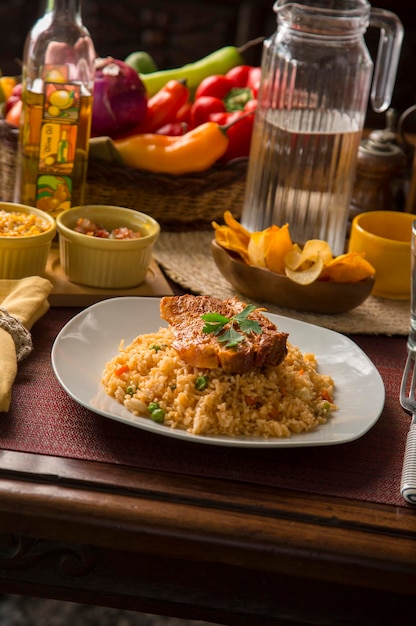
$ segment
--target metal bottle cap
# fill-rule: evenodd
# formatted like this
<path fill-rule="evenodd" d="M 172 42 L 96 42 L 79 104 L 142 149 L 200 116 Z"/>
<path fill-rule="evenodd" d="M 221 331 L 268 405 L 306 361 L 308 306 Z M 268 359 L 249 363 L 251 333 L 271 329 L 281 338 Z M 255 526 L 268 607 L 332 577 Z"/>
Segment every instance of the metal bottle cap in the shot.
<path fill-rule="evenodd" d="M 403 153 L 400 147 L 396 144 L 394 142 L 396 138 L 396 134 L 388 128 L 381 130 L 375 130 L 371 132 L 367 139 L 365 139 L 360 143 L 359 152 L 371 156 L 377 156 L 390 158 L 395 157 L 402 157 Z"/>

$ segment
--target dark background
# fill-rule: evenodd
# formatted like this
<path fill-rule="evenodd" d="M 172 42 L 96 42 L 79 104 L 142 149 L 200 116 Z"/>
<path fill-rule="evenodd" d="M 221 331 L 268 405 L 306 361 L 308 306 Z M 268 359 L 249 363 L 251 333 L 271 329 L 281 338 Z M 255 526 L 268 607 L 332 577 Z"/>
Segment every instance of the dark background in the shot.
<path fill-rule="evenodd" d="M 258 36 L 269 36 L 275 31 L 276 23 L 272 0 L 114 0 L 84 0 L 82 4 L 83 19 L 92 36 L 99 56 L 109 55 L 123 60 L 131 51 L 146 50 L 152 55 L 160 68 L 175 67 L 195 60 L 225 45 L 240 45 Z M 0 68 L 4 74 L 19 74 L 25 36 L 44 8 L 46 0 L 0 0 Z M 416 80 L 415 75 L 416 53 L 416 16 L 414 0 L 376 0 L 371 5 L 394 11 L 400 18 L 404 26 L 405 32 L 396 85 L 392 103 L 398 114 L 416 103 Z M 379 30 L 369 29 L 365 39 L 374 60 L 378 44 Z M 367 116 L 367 126 L 384 128 L 385 114 L 373 114 L 370 109 Z M 261 44 L 245 55 L 246 61 L 254 64 L 260 61 Z"/>

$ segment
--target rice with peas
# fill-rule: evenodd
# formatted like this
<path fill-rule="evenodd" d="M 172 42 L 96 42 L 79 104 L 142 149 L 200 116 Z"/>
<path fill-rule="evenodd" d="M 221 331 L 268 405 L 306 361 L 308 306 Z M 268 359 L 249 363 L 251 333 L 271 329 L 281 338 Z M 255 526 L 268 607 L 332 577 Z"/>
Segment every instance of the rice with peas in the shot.
<path fill-rule="evenodd" d="M 305 433 L 328 421 L 336 407 L 332 400 L 334 384 L 330 376 L 318 373 L 316 360 L 313 354 L 302 354 L 301 350 L 287 342 L 288 352 L 282 364 L 233 375 L 224 373 L 222 369 L 200 369 L 187 365 L 170 345 L 173 338 L 169 328 L 160 328 L 158 332 L 139 336 L 127 347 L 121 341 L 119 354 L 106 364 L 102 379 L 106 392 L 134 414 L 151 418 L 148 406 L 152 402 L 162 409 L 163 423 L 168 427 L 182 429 L 197 435 L 209 435 L 275 437 L 290 437 L 292 433 Z"/>

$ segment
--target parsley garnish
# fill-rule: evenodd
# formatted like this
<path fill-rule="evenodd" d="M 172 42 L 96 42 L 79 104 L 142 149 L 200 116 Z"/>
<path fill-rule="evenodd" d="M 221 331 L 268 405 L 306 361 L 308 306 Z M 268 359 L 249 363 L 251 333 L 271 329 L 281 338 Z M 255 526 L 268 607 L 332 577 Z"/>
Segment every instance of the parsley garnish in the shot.
<path fill-rule="evenodd" d="M 218 313 L 207 313 L 200 316 L 206 324 L 202 329 L 204 333 L 211 333 L 215 335 L 221 343 L 226 343 L 226 348 L 231 348 L 235 347 L 244 340 L 244 336 L 251 332 L 258 334 L 262 334 L 262 329 L 257 321 L 248 319 L 249 314 L 257 308 L 252 304 L 245 307 L 243 311 L 229 318 Z M 226 324 L 230 327 L 225 328 Z"/>
<path fill-rule="evenodd" d="M 206 388 L 208 383 L 208 379 L 206 376 L 202 375 L 201 375 L 197 377 L 195 383 L 195 389 L 201 391 L 202 391 Z"/>
<path fill-rule="evenodd" d="M 158 351 L 163 349 L 167 347 L 167 344 L 163 344 L 159 345 L 154 344 L 150 346 L 149 347 L 150 350 L 155 350 L 155 352 L 159 352 Z"/>

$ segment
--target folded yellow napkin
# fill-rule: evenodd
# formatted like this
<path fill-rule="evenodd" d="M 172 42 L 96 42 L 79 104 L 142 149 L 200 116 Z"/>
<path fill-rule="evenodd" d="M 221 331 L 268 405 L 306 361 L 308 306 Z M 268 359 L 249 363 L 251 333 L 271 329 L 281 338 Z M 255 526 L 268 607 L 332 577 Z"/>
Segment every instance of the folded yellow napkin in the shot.
<path fill-rule="evenodd" d="M 48 280 L 37 275 L 17 280 L 0 280 L 0 412 L 8 412 L 10 405 L 13 385 L 17 372 L 18 362 L 32 351 L 30 330 L 34 323 L 48 311 L 49 307 L 48 297 L 54 285 Z"/>

